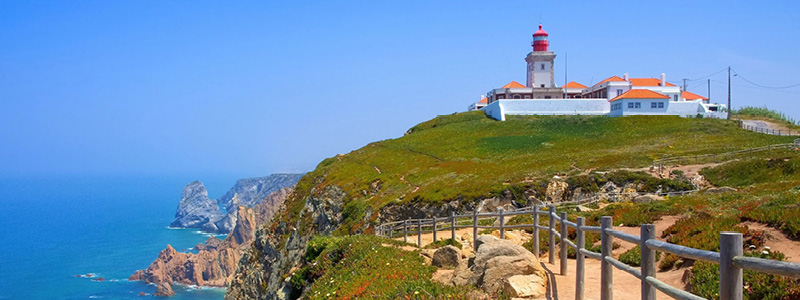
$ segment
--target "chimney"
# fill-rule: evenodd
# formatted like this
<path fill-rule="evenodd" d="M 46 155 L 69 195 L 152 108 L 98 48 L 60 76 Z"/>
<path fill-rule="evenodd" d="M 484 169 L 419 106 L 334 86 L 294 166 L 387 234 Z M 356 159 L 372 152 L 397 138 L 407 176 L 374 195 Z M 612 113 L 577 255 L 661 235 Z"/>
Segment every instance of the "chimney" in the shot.
<path fill-rule="evenodd" d="M 666 78 L 665 80 L 666 76 L 665 73 L 662 73 L 660 77 L 660 86 L 665 86 L 666 84 Z"/>
<path fill-rule="evenodd" d="M 623 79 L 623 80 L 627 82 L 628 80 L 629 82 L 629 77 L 627 71 L 625 74 L 624 72 Z"/>

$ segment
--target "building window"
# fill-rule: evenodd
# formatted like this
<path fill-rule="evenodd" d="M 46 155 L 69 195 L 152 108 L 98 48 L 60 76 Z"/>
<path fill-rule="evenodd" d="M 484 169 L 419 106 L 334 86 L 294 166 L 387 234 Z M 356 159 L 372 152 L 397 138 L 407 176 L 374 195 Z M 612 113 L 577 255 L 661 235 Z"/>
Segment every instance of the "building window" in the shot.
<path fill-rule="evenodd" d="M 517 94 L 518 95 L 513 95 L 513 99 L 521 99 L 521 96 Z"/>
<path fill-rule="evenodd" d="M 628 108 L 634 108 L 634 103 L 633 102 L 629 102 L 628 104 Z"/>
<path fill-rule="evenodd" d="M 543 98 L 547 99 L 551 99 L 553 97 L 549 95 L 547 95 Z"/>
<path fill-rule="evenodd" d="M 542 63 L 540 66 L 542 67 L 539 69 L 544 70 L 545 70 L 545 64 Z"/>
<path fill-rule="evenodd" d="M 545 86 L 545 84 L 541 84 L 541 87 L 544 88 Z"/>
<path fill-rule="evenodd" d="M 674 101 L 676 101 L 677 103 L 678 99 L 678 95 L 676 95 L 678 94 L 674 95 Z"/>
<path fill-rule="evenodd" d="M 526 95 L 525 94 L 524 99 L 530 99 L 531 98 L 530 95 Z"/>
<path fill-rule="evenodd" d="M 499 95 L 498 94 L 497 99 L 505 99 L 505 95 Z"/>
<path fill-rule="evenodd" d="M 664 108 L 664 102 L 658 102 L 658 107 L 656 108 Z"/>
<path fill-rule="evenodd" d="M 617 96 L 620 96 L 622 94 L 623 90 L 622 89 L 618 89 L 616 90 Z"/>
<path fill-rule="evenodd" d="M 654 102 L 651 102 L 651 108 L 657 108 L 658 103 Z"/>
<path fill-rule="evenodd" d="M 641 102 L 634 102 L 634 108 L 641 108 Z"/>

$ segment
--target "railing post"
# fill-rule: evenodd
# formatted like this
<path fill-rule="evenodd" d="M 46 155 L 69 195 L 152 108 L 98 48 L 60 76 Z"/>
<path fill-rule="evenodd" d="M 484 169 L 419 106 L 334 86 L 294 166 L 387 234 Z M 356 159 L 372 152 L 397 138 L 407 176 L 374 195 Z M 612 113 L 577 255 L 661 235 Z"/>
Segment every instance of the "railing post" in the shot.
<path fill-rule="evenodd" d="M 560 228 L 561 239 L 560 240 L 560 272 L 562 276 L 567 276 L 567 267 L 568 247 L 567 243 L 568 235 L 568 228 L 566 223 L 567 217 L 567 212 L 561 212 L 560 217 L 561 217 Z"/>
<path fill-rule="evenodd" d="M 404 220 L 403 223 L 403 228 L 404 242 L 407 243 L 408 241 L 408 235 L 407 226 L 408 220 Z"/>
<path fill-rule="evenodd" d="M 451 239 L 455 240 L 456 238 L 456 225 L 455 212 L 453 211 L 451 211 Z"/>
<path fill-rule="evenodd" d="M 436 225 L 437 218 L 434 216 L 432 220 L 433 222 L 432 226 L 433 234 L 433 242 L 436 242 L 437 240 L 437 223 Z"/>
<path fill-rule="evenodd" d="M 533 220 L 534 226 L 533 230 L 534 252 L 535 256 L 538 258 L 540 254 L 539 233 L 539 220 L 538 205 L 534 205 L 533 214 Z"/>
<path fill-rule="evenodd" d="M 613 222 L 611 216 L 603 216 L 601 219 L 601 287 L 600 296 L 601 300 L 609 300 L 613 299 L 613 267 L 610 263 L 606 261 L 606 257 L 611 257 L 612 251 L 613 237 L 605 231 L 608 229 L 613 229 Z"/>
<path fill-rule="evenodd" d="M 555 264 L 555 237 L 554 232 L 555 224 L 555 220 L 554 216 L 556 211 L 555 206 L 551 205 L 549 208 L 549 212 L 548 219 L 549 219 L 548 234 L 549 238 L 548 242 L 549 250 L 548 248 L 549 260 L 549 264 Z"/>
<path fill-rule="evenodd" d="M 474 251 L 478 252 L 477 251 L 477 243 L 478 223 L 477 210 L 473 210 L 473 243 Z"/>
<path fill-rule="evenodd" d="M 720 283 L 719 292 L 720 300 L 741 300 L 743 296 L 743 270 L 733 265 L 733 259 L 734 257 L 743 255 L 743 241 L 742 234 L 737 232 L 720 232 Z"/>
<path fill-rule="evenodd" d="M 584 255 L 580 253 L 580 249 L 585 249 L 585 234 L 581 227 L 585 225 L 585 221 L 584 217 L 578 217 L 576 221 L 576 234 L 577 232 L 576 241 L 576 247 L 577 245 L 576 254 L 576 283 L 575 300 L 583 300 L 584 288 L 584 275 L 585 271 L 584 266 Z"/>
<path fill-rule="evenodd" d="M 422 225 L 422 219 L 419 219 L 417 223 L 418 223 L 417 229 L 418 243 L 418 247 L 421 248 L 422 248 L 421 239 L 422 229 L 421 231 Z"/>
<path fill-rule="evenodd" d="M 646 244 L 647 240 L 655 239 L 655 226 L 652 224 L 642 224 L 640 234 L 641 240 L 640 244 L 641 258 L 641 297 L 642 300 L 656 300 L 656 288 L 646 281 L 646 277 L 650 276 L 655 277 L 656 257 L 656 251 L 648 248 Z"/>
<path fill-rule="evenodd" d="M 500 239 L 505 239 L 505 233 L 504 222 L 505 224 L 504 215 L 504 209 L 500 208 L 498 210 L 499 214 L 500 232 Z"/>

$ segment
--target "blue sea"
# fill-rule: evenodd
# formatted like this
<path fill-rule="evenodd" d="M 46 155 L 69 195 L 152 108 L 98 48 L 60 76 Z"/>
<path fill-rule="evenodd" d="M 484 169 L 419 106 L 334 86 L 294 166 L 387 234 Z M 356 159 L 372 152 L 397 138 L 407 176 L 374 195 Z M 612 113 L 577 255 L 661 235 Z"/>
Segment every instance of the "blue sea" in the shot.
<path fill-rule="evenodd" d="M 189 248 L 209 238 L 206 234 L 191 229 L 169 229 L 184 185 L 195 179 L 204 181 L 212 199 L 221 195 L 234 184 L 234 179 L 206 182 L 202 178 L 170 177 L 119 176 L 107 177 L 73 176 L 63 177 L 29 177 L 0 178 L 0 299 L 141 299 L 139 292 L 151 294 L 156 291 L 155 286 L 126 280 L 136 269 L 145 269 L 168 243 L 180 251 Z M 223 299 L 224 289 L 214 288 L 199 289 L 175 285 L 173 289 L 177 294 L 170 299 Z M 107 279 L 102 282 L 74 276 L 88 273 Z"/>

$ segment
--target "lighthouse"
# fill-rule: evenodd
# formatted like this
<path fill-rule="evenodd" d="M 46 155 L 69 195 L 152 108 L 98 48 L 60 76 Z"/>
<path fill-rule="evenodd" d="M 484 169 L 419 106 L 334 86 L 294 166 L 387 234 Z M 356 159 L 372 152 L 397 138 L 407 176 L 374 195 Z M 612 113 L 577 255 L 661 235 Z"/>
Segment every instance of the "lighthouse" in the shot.
<path fill-rule="evenodd" d="M 556 55 L 549 49 L 548 33 L 542 29 L 541 23 L 538 30 L 533 35 L 533 40 L 532 45 L 533 51 L 529 53 L 525 59 L 527 63 L 527 73 L 526 86 L 533 88 L 555 88 L 554 79 L 554 60 Z"/>

